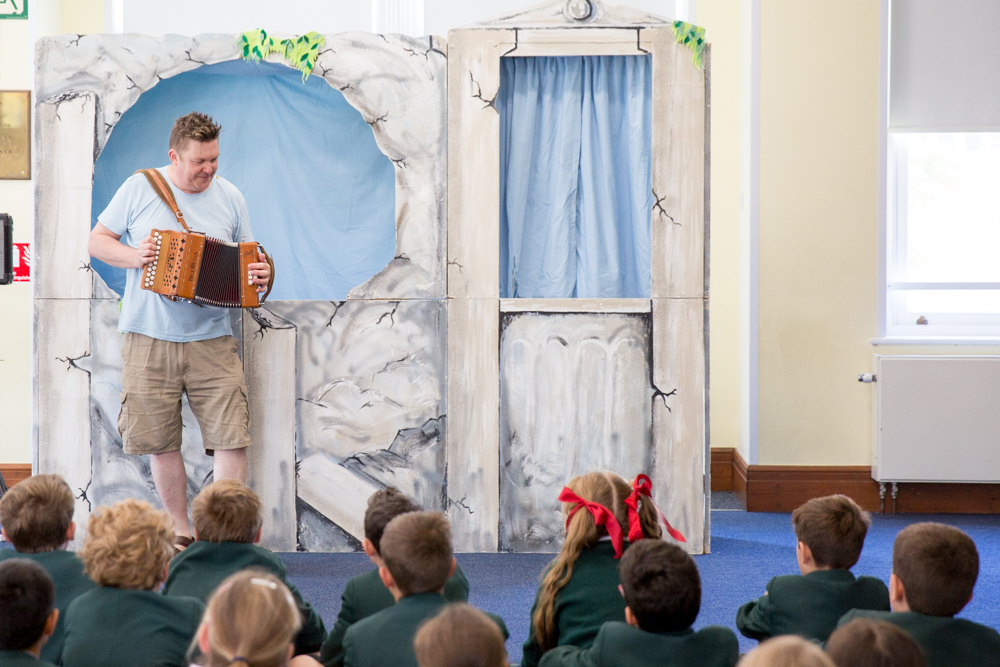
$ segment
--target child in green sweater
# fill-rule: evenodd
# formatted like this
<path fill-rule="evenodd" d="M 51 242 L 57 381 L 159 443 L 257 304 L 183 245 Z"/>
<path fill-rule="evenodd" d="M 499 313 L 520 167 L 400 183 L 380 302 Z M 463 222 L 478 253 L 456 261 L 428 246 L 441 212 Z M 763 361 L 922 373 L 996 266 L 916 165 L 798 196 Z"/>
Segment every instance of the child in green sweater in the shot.
<path fill-rule="evenodd" d="M 871 521 L 869 515 L 847 496 L 833 495 L 808 501 L 793 512 L 792 519 L 797 541 L 796 554 L 801 574 L 774 577 L 767 583 L 765 595 L 742 606 L 737 613 L 736 626 L 744 636 L 760 640 L 782 635 L 796 635 L 824 643 L 836 627 L 840 616 L 852 609 L 889 610 L 889 591 L 880 579 L 867 576 L 855 577 L 850 569 L 858 562 Z"/>
<path fill-rule="evenodd" d="M 39 659 L 41 649 L 54 631 L 60 611 L 54 608 L 55 595 L 53 582 L 42 566 L 33 561 L 25 559 L 8 559 L 0 564 L 0 655 L 0 667 L 52 667 L 52 663 Z"/>
<path fill-rule="evenodd" d="M 93 581 L 84 573 L 83 564 L 74 552 L 66 551 L 66 544 L 75 538 L 74 509 L 74 497 L 67 483 L 58 475 L 34 475 L 10 488 L 0 499 L 0 522 L 5 539 L 13 544 L 15 550 L 0 550 L 0 562 L 10 558 L 32 559 L 45 569 L 55 586 L 55 606 L 59 613 L 59 619 L 50 637 L 41 650 L 41 659 L 57 664 L 61 661 L 66 611 L 73 600 L 95 587 Z"/>
<path fill-rule="evenodd" d="M 621 559 L 620 571 L 622 595 L 626 604 L 625 622 L 609 621 L 602 626 L 591 646 L 585 649 L 570 645 L 559 646 L 546 653 L 540 661 L 541 667 L 735 667 L 739 657 L 738 641 L 730 629 L 718 626 L 710 626 L 697 631 L 691 629 L 700 609 L 701 597 L 700 577 L 693 559 L 679 547 L 660 540 L 642 540 L 630 546 Z"/>
<path fill-rule="evenodd" d="M 263 507 L 256 493 L 245 485 L 235 480 L 228 479 L 214 482 L 203 488 L 192 502 L 192 518 L 195 540 L 171 561 L 163 592 L 166 596 L 194 596 L 205 602 L 224 579 L 236 572 L 250 568 L 259 568 L 274 574 L 289 588 L 298 605 L 302 618 L 302 627 L 295 638 L 295 654 L 306 654 L 318 652 L 327 634 L 321 617 L 286 577 L 286 566 L 276 554 L 255 544 L 260 540 L 263 517 Z"/>
<path fill-rule="evenodd" d="M 959 529 L 939 523 L 919 523 L 907 527 L 898 534 L 894 544 L 889 590 L 892 612 L 855 610 L 844 615 L 839 624 L 844 625 L 857 618 L 870 618 L 893 623 L 909 634 L 923 650 L 928 667 L 949 667 L 957 665 L 975 665 L 979 667 L 1000 667 L 1000 634 L 995 629 L 964 619 L 954 618 L 971 599 L 979 571 L 979 555 L 975 544 L 969 536 Z"/>

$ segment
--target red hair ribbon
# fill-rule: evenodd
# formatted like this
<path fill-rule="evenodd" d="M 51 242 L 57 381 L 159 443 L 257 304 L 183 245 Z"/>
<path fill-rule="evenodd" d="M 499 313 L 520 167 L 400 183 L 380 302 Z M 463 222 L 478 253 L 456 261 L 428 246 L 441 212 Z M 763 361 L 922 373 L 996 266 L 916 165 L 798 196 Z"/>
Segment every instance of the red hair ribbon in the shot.
<path fill-rule="evenodd" d="M 623 551 L 623 537 L 621 527 L 613 513 L 601 504 L 583 499 L 566 486 L 560 493 L 558 498 L 561 502 L 576 503 L 575 507 L 570 511 L 566 521 L 567 527 L 572 518 L 581 508 L 585 508 L 593 517 L 596 525 L 604 525 L 608 533 L 615 551 L 615 557 L 620 558 Z"/>
<path fill-rule="evenodd" d="M 686 542 L 684 535 L 672 527 L 651 498 L 652 487 L 650 478 L 644 474 L 639 474 L 634 481 L 632 493 L 626 498 L 624 502 L 628 508 L 629 528 L 629 541 L 633 542 L 644 538 L 638 513 L 638 504 L 641 496 L 645 496 L 647 500 L 653 507 L 664 524 L 670 536 L 680 542 Z"/>

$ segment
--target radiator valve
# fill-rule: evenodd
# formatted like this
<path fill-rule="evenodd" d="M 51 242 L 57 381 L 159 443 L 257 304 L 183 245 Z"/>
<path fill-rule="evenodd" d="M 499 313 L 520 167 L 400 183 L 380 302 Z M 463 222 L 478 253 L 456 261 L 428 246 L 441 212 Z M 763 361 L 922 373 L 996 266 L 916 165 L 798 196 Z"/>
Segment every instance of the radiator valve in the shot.
<path fill-rule="evenodd" d="M 878 381 L 875 375 L 871 373 L 865 373 L 858 376 L 858 381 L 864 383 L 872 383 Z"/>

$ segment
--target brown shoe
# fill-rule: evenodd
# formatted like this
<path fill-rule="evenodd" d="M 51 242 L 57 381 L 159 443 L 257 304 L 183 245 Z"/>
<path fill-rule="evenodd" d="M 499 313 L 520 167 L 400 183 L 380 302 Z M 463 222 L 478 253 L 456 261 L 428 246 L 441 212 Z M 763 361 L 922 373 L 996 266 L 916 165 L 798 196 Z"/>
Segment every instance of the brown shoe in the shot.
<path fill-rule="evenodd" d="M 188 536 L 176 535 L 174 545 L 175 555 L 180 553 L 183 551 L 195 541 L 192 537 Z"/>

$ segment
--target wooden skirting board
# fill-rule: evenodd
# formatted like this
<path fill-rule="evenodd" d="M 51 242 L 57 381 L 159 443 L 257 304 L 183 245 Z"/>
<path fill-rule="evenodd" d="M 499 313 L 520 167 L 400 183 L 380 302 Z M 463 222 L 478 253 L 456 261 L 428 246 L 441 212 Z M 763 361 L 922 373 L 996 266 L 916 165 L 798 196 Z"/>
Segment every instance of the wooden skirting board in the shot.
<path fill-rule="evenodd" d="M 31 476 L 32 472 L 32 468 L 30 463 L 24 464 L 20 464 L 0 463 L 0 471 L 7 486 L 10 487 L 23 480 Z"/>
<path fill-rule="evenodd" d="M 712 448 L 711 453 L 712 491 L 733 491 L 749 512 L 790 512 L 811 498 L 840 493 L 850 496 L 865 509 L 872 512 L 880 512 L 879 484 L 872 479 L 870 466 L 780 466 L 748 465 L 735 448 Z M 888 513 L 961 513 L 987 514 L 1000 513 L 1000 484 L 899 483 L 895 502 L 887 483 L 884 511 Z"/>

